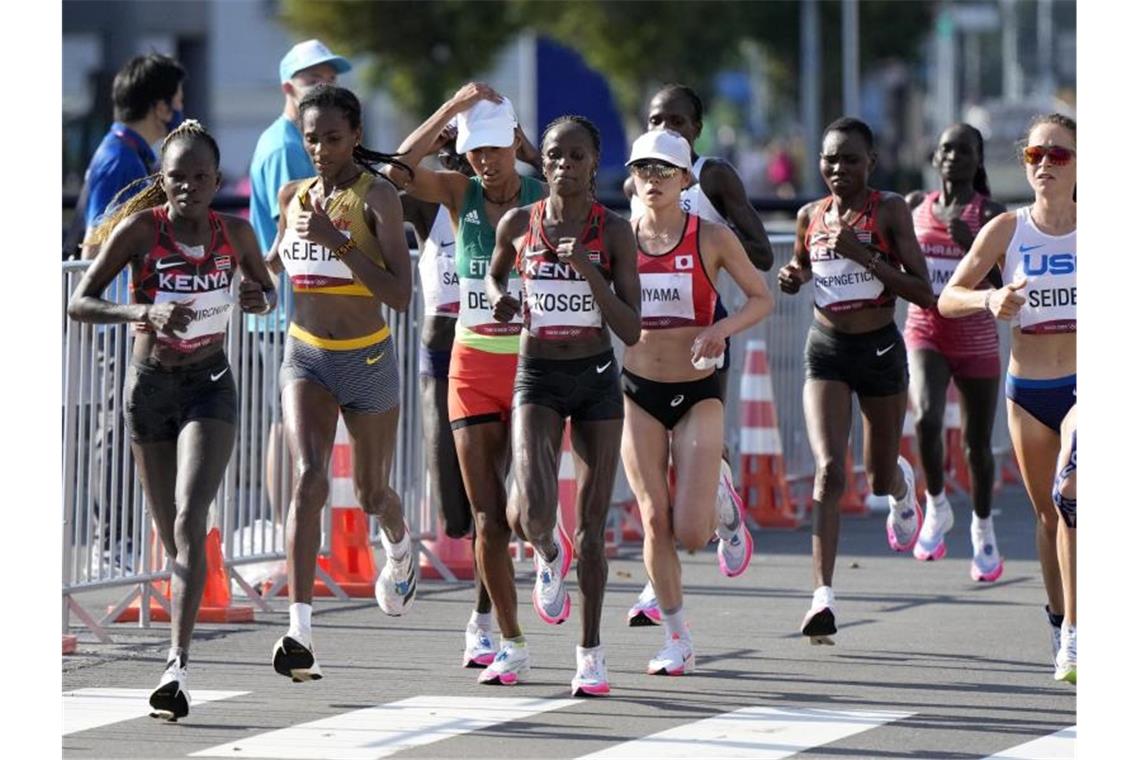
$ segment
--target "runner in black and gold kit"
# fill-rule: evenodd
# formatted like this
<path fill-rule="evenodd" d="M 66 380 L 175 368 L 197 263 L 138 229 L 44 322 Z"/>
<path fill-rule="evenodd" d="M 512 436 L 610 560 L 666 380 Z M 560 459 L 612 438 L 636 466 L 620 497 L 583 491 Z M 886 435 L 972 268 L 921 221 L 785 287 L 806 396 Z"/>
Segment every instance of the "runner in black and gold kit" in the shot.
<path fill-rule="evenodd" d="M 187 121 L 163 141 L 161 171 L 126 188 L 137 192 L 94 232 L 100 251 L 74 293 L 67 313 L 77 321 L 101 323 L 137 323 L 133 355 L 124 390 L 125 419 L 148 507 L 173 568 L 171 584 L 171 647 L 165 672 L 150 699 L 156 717 L 176 719 L 189 714 L 190 700 L 186 682 L 188 654 L 206 575 L 205 540 L 209 510 L 232 452 L 237 414 L 237 392 L 223 346 L 233 304 L 232 281 L 240 269 L 239 305 L 244 312 L 265 314 L 276 302 L 272 279 L 261 258 L 251 225 L 239 217 L 214 213 L 208 208 L 220 184 L 218 145 L 197 121 Z M 132 304 L 114 304 L 100 298 L 106 286 L 128 265 L 131 271 Z"/>
<path fill-rule="evenodd" d="M 400 153 L 415 170 L 414 176 L 394 168 L 388 174 L 412 196 L 447 207 L 456 233 L 456 264 L 460 302 L 449 372 L 449 415 L 467 495 L 475 517 L 475 563 L 494 605 L 502 642 L 495 659 L 479 676 L 480 683 L 512 685 L 527 674 L 500 668 L 513 652 L 524 650 L 526 643 L 518 623 L 514 568 L 509 552 L 511 529 L 507 521 L 506 475 L 510 460 L 511 394 L 516 370 L 521 319 L 501 324 L 493 316 L 483 282 L 494 246 L 495 226 L 507 211 L 536 201 L 547 193 L 542 182 L 518 174 L 514 163 L 522 138 L 511 103 L 485 84 L 468 83 L 402 142 Z M 457 151 L 464 154 L 477 175 L 471 179 L 456 171 L 430 171 L 418 166 L 452 118 L 457 118 Z M 491 617 L 475 612 L 468 624 L 468 637 L 490 637 Z M 517 279 L 510 290 L 518 293 Z"/>
<path fill-rule="evenodd" d="M 318 84 L 299 103 L 304 143 L 319 176 L 286 184 L 279 193 L 280 221 L 269 261 L 274 270 L 287 269 L 295 294 L 295 309 L 289 329 L 280 376 L 283 424 L 296 471 L 286 533 L 291 627 L 274 648 L 274 670 L 297 681 L 315 679 L 322 675 L 311 650 L 311 595 L 321 531 L 320 514 L 329 493 L 328 469 L 339 415 L 343 416 L 352 445 L 355 492 L 364 511 L 380 518 L 387 562 L 376 584 L 376 598 L 385 614 L 402 615 L 415 598 L 416 566 L 398 494 L 387 484 L 394 456 L 399 412 L 399 378 L 394 346 L 379 307 L 405 310 L 411 295 L 411 268 L 397 191 L 389 181 L 375 176 L 374 164 L 394 159 L 361 147 L 360 102 L 348 89 Z"/>
<path fill-rule="evenodd" d="M 510 521 L 518 533 L 534 545 L 536 576 L 533 603 L 542 621 L 561 624 L 569 615 L 570 599 L 564 583 L 575 550 L 578 555 L 578 575 L 582 607 L 582 634 L 576 651 L 577 671 L 570 685 L 573 696 L 600 696 L 610 693 L 600 635 L 600 621 L 608 568 L 604 552 L 604 530 L 619 458 L 623 413 L 618 364 L 611 347 L 610 329 L 628 346 L 638 340 L 640 295 L 633 235 L 626 221 L 594 200 L 594 180 L 601 151 L 600 136 L 592 123 L 581 116 L 560 117 L 548 127 L 541 146 L 544 174 L 553 192 L 550 198 L 506 214 L 498 226 L 494 259 L 486 279 L 488 299 L 498 320 L 506 324 L 522 310 L 524 329 L 513 399 L 512 446 L 516 468 Z M 558 521 L 558 476 L 565 420 L 569 417 L 577 480 L 576 527 L 573 547 Z M 530 666 L 524 649 L 505 660 L 502 667 L 521 672 Z M 523 282 L 523 299 L 518 299 L 508 288 L 508 278 L 516 273 Z"/>

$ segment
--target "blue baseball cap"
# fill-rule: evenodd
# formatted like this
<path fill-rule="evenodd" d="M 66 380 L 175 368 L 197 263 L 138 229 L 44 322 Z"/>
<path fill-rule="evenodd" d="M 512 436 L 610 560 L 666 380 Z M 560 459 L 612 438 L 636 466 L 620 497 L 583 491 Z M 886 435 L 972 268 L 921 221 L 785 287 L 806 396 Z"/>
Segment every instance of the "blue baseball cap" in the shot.
<path fill-rule="evenodd" d="M 319 39 L 311 39 L 299 43 L 289 50 L 282 59 L 279 66 L 280 79 L 282 83 L 289 81 L 297 72 L 310 67 L 326 63 L 332 66 L 340 75 L 352 69 L 351 63 L 343 57 L 333 53 Z"/>

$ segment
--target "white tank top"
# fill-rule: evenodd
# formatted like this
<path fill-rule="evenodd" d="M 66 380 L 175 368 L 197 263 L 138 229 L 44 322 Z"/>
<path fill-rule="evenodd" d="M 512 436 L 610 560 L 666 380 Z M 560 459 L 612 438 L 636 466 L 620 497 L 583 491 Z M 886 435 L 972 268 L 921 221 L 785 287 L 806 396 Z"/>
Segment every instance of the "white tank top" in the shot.
<path fill-rule="evenodd" d="M 721 215 L 701 188 L 699 178 L 708 157 L 701 156 L 692 167 L 692 176 L 698 180 L 682 191 L 678 203 L 685 212 L 694 214 L 703 219 L 730 226 L 727 220 Z M 631 220 L 644 215 L 645 206 L 635 194 L 630 200 Z"/>
<path fill-rule="evenodd" d="M 1003 282 L 1007 284 L 1024 277 L 1028 282 L 1021 293 L 1027 300 L 1010 322 L 1027 334 L 1075 333 L 1077 281 L 1076 264 L 1076 230 L 1063 236 L 1048 235 L 1040 231 L 1032 219 L 1029 206 L 1017 209 L 1015 231 L 1006 251 L 1003 272 Z"/>
<path fill-rule="evenodd" d="M 459 312 L 460 292 L 455 260 L 455 236 L 448 210 L 441 204 L 420 254 L 418 266 L 424 301 L 424 314 L 428 316 L 441 316 L 456 317 Z"/>

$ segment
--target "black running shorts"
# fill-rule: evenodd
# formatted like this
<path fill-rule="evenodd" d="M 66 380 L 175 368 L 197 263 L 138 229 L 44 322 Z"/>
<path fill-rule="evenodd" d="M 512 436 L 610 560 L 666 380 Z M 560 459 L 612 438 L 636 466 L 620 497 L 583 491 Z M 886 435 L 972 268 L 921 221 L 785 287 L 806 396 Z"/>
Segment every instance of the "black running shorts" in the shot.
<path fill-rule="evenodd" d="M 594 421 L 624 419 L 624 409 L 619 382 L 619 369 L 611 349 L 594 356 L 569 360 L 543 359 L 520 355 L 513 393 L 512 410 L 526 404 L 536 404 L 553 409 L 564 418 L 569 417 L 573 421 Z"/>
<path fill-rule="evenodd" d="M 838 332 L 815 321 L 810 328 L 804 352 L 805 379 L 832 380 L 846 383 L 858 396 L 881 397 L 895 395 L 906 391 L 909 383 L 906 349 L 903 337 L 894 323 L 867 333 L 852 334 Z"/>
<path fill-rule="evenodd" d="M 232 372 L 224 352 L 218 352 L 200 363 L 169 368 L 153 362 L 132 362 L 128 369 L 124 390 L 124 417 L 132 440 L 141 443 L 175 440 L 186 423 L 199 419 L 215 419 L 234 424 L 237 419 L 237 391 Z"/>

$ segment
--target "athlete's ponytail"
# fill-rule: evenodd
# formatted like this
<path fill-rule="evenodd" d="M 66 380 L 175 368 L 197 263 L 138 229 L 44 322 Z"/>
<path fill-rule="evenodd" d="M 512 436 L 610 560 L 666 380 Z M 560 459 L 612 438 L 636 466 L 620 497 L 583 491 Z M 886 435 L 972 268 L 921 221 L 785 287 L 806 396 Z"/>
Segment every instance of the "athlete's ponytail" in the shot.
<path fill-rule="evenodd" d="M 309 90 L 298 104 L 298 113 L 302 114 L 307 110 L 313 108 L 335 107 L 341 110 L 353 130 L 360 128 L 362 122 L 361 115 L 361 105 L 357 97 L 348 89 L 321 82 Z M 415 173 L 412 168 L 397 158 L 400 154 L 389 154 L 375 151 L 358 144 L 354 147 L 352 155 L 354 160 L 372 174 L 378 175 L 377 165 L 384 164 L 398 166 L 414 179 Z"/>
<path fill-rule="evenodd" d="M 98 245 L 104 243 L 115 227 L 124 219 L 138 212 L 162 205 L 167 199 L 162 182 L 161 167 L 159 171 L 130 183 L 119 191 L 108 205 L 91 237 L 91 243 Z M 160 150 L 160 163 L 170 145 L 181 140 L 191 141 L 198 140 L 205 142 L 213 154 L 215 170 L 220 165 L 220 151 L 216 142 L 200 122 L 193 119 L 187 119 L 174 130 L 169 133 L 163 141 Z"/>

